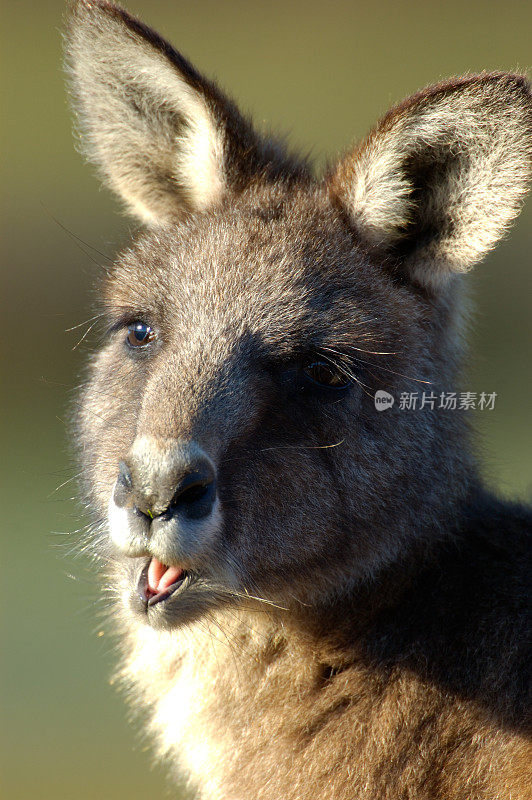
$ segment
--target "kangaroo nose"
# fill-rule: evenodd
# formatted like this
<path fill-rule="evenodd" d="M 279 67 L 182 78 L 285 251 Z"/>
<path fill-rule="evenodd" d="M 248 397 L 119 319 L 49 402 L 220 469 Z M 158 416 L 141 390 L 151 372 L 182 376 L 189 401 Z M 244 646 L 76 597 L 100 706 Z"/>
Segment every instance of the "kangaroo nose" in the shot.
<path fill-rule="evenodd" d="M 178 515 L 191 519 L 202 519 L 212 512 L 216 496 L 216 478 L 214 465 L 198 447 L 182 445 L 162 448 L 146 439 L 134 445 L 126 458 L 119 462 L 119 471 L 114 491 L 114 500 L 117 506 L 124 508 L 129 507 L 151 519 L 158 518 L 169 519 Z"/>

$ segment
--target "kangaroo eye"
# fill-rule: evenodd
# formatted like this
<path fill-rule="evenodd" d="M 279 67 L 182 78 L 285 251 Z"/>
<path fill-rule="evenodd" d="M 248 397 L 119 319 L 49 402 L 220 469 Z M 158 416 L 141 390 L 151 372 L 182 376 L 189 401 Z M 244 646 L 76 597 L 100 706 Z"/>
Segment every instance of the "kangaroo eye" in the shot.
<path fill-rule="evenodd" d="M 127 345 L 131 347 L 142 347 L 147 345 L 156 339 L 156 333 L 147 323 L 140 321 L 131 323 L 128 327 L 128 332 L 126 338 Z"/>
<path fill-rule="evenodd" d="M 315 361 L 303 367 L 303 373 L 307 379 L 318 385 L 335 389 L 342 389 L 347 387 L 351 382 L 348 376 L 343 372 L 332 364 L 322 361 Z"/>

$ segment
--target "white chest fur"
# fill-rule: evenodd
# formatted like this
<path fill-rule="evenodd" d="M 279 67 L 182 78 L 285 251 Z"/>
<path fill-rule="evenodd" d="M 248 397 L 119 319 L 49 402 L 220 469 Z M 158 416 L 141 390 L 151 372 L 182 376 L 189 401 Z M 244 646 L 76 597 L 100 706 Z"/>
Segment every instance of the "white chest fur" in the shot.
<path fill-rule="evenodd" d="M 132 696 L 150 709 L 149 730 L 157 740 L 160 757 L 169 756 L 200 788 L 203 796 L 213 800 L 227 797 L 226 789 L 222 789 L 223 779 L 239 757 L 239 743 L 242 720 L 235 725 L 234 712 L 255 682 L 257 676 L 250 674 L 250 661 L 256 669 L 260 659 L 260 651 L 269 635 L 260 619 L 257 626 L 231 617 L 208 622 L 204 621 L 174 632 L 162 633 L 145 626 L 136 627 L 132 637 L 133 647 L 123 669 L 123 678 L 132 688 Z M 248 702 L 244 702 L 251 717 L 253 713 Z"/>

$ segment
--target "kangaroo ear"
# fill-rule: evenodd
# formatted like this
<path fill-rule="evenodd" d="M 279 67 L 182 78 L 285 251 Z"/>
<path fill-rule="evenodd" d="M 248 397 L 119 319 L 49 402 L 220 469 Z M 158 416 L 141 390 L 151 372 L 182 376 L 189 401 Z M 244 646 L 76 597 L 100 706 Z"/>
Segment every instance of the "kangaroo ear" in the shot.
<path fill-rule="evenodd" d="M 341 162 L 327 181 L 334 200 L 342 205 L 361 240 L 396 273 L 425 287 L 437 289 L 452 272 L 465 272 L 496 243 L 518 211 L 530 177 L 532 158 L 532 98 L 526 81 L 522 76 L 498 73 L 467 77 L 427 88 L 391 110 L 355 151 Z"/>
<path fill-rule="evenodd" d="M 228 191 L 240 191 L 257 177 L 295 177 L 303 172 L 303 166 L 288 161 L 280 147 L 268 140 L 261 140 L 231 102 L 163 39 L 124 10 L 104 0 L 79 0 L 71 4 L 67 38 L 67 60 L 78 110 L 81 138 L 88 157 L 97 164 L 109 184 L 144 222 L 160 224 L 173 219 L 185 210 L 200 210 L 216 205 Z"/>

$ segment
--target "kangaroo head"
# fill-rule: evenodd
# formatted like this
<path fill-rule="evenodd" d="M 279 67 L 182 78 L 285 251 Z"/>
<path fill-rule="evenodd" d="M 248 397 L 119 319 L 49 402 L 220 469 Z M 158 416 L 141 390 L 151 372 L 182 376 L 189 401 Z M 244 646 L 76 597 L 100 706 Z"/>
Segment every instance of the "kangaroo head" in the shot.
<path fill-rule="evenodd" d="M 368 137 L 321 179 L 315 178 L 305 162 L 289 156 L 278 142 L 260 137 L 227 98 L 157 34 L 109 2 L 81 0 L 71 7 L 69 58 L 83 141 L 107 182 L 146 226 L 129 249 L 120 255 L 101 288 L 109 333 L 93 361 L 81 405 L 79 428 L 88 489 L 101 522 L 97 548 L 121 589 L 130 617 L 169 629 L 221 605 L 257 595 L 279 606 L 320 602 L 351 587 L 417 545 L 425 546 L 451 528 L 472 482 L 473 470 L 462 413 L 439 410 L 434 404 L 408 411 L 397 403 L 401 393 L 455 391 L 460 354 L 460 276 L 493 246 L 517 212 L 531 171 L 532 105 L 525 79 L 508 73 L 470 76 L 426 89 L 390 111 Z M 386 390 L 397 401 L 383 413 L 375 406 L 375 391 Z"/>

